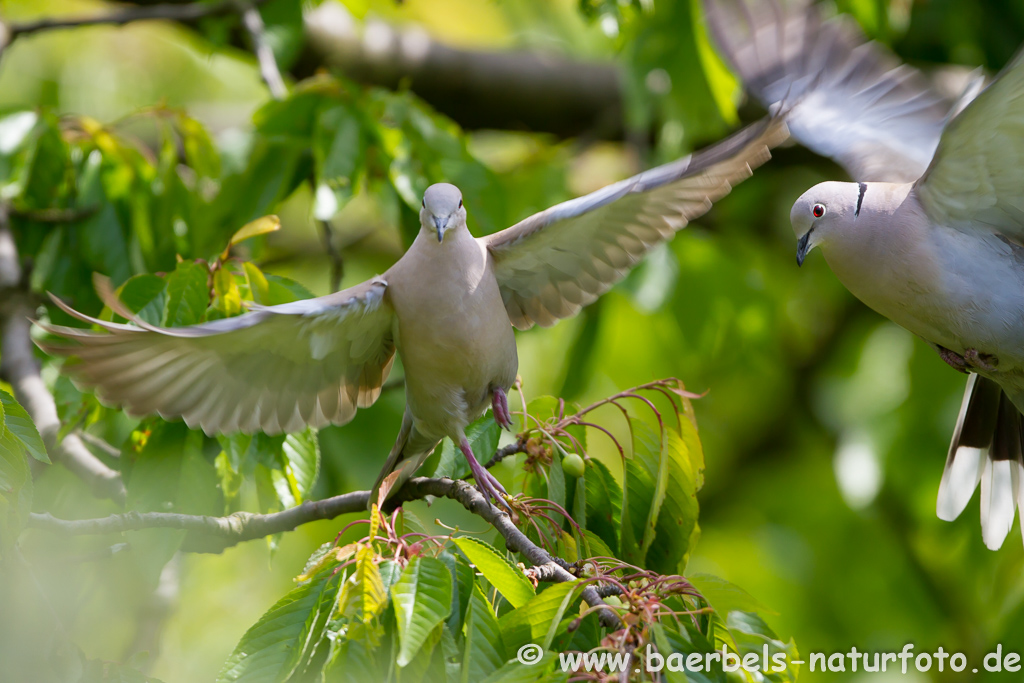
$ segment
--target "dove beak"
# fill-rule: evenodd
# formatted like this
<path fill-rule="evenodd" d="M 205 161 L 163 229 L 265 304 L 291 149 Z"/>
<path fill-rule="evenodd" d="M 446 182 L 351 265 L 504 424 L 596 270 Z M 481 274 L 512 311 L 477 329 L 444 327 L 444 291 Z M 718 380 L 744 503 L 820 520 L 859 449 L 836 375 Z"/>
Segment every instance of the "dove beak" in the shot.
<path fill-rule="evenodd" d="M 809 230 L 804 235 L 799 238 L 796 258 L 798 267 L 802 265 L 807 255 L 811 248 L 810 241 L 811 230 Z"/>
<path fill-rule="evenodd" d="M 433 220 L 436 230 L 439 244 L 443 241 L 444 232 L 449 221 L 449 217 L 440 217 L 434 216 Z"/>

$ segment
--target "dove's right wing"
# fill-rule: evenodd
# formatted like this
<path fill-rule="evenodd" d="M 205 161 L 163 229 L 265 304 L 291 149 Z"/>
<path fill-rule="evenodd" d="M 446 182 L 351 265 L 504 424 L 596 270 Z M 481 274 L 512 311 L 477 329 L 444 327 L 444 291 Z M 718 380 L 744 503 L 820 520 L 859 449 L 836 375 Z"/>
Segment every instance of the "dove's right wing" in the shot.
<path fill-rule="evenodd" d="M 103 328 L 104 332 L 40 323 L 40 327 L 71 342 L 38 342 L 45 352 L 70 358 L 62 367 L 80 386 L 95 387 L 97 395 L 106 402 L 123 405 L 130 414 L 158 413 L 166 418 L 182 417 L 190 427 L 201 426 L 208 434 L 238 431 L 276 433 L 301 430 L 304 425 L 346 424 L 358 409 L 376 401 L 393 360 L 395 347 L 392 335 L 393 312 L 385 297 L 387 284 L 378 278 L 324 297 L 257 309 L 241 316 L 183 328 L 161 328 L 136 320 L 137 326 L 92 319 L 55 300 L 70 315 Z M 108 290 L 100 292 L 115 311 L 131 316 Z"/>
<path fill-rule="evenodd" d="M 869 42 L 852 20 L 841 15 L 824 22 L 817 8 L 798 0 L 791 0 L 783 8 L 778 0 L 704 0 L 709 27 L 724 57 L 732 64 L 746 88 L 771 111 L 783 106 L 791 134 L 805 146 L 840 163 L 855 181 L 913 182 L 923 174 L 933 155 L 952 104 L 935 92 L 920 71 L 903 64 L 881 44 Z"/>
<path fill-rule="evenodd" d="M 1024 240 L 1024 51 L 1021 51 L 984 91 L 951 121 L 943 135 L 931 166 L 914 188 L 924 209 L 932 220 L 942 225 L 975 226 L 1000 232 Z"/>

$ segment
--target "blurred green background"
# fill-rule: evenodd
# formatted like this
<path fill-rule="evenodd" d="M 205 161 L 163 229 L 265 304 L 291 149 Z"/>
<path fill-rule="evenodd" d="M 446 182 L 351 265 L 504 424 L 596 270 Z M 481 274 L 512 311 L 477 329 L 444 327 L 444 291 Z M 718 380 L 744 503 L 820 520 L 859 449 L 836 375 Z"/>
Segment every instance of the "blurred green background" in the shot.
<path fill-rule="evenodd" d="M 902 649 L 964 651 L 974 665 L 995 645 L 1024 652 L 1024 549 L 1017 529 L 998 553 L 982 544 L 976 499 L 956 523 L 941 523 L 934 515 L 935 494 L 965 379 L 943 364 L 927 345 L 863 307 L 840 285 L 817 254 L 798 270 L 788 214 L 793 199 L 816 182 L 843 177 L 841 169 L 796 147 L 786 149 L 584 314 L 549 329 L 519 333 L 521 372 L 528 397 L 553 394 L 584 403 L 652 379 L 675 375 L 706 396 L 695 403 L 707 463 L 706 484 L 700 496 L 702 536 L 688 571 L 710 571 L 744 587 L 777 614 L 768 620 L 782 638 L 794 637 L 800 652 Z M 345 0 L 357 31 L 379 20 L 426 30 L 436 41 L 466 50 L 524 49 L 610 65 L 622 74 L 626 135 L 557 135 L 519 130 L 478 130 L 467 134 L 468 151 L 489 170 L 475 172 L 494 213 L 469 215 L 476 234 L 502 227 L 549 205 L 711 142 L 757 114 L 708 47 L 696 2 L 544 0 Z M 28 553 L 44 559 L 42 582 L 55 596 L 72 635 L 90 657 L 120 661 L 138 652 L 153 676 L 169 682 L 212 680 L 245 629 L 290 586 L 308 554 L 346 524 L 341 520 L 307 525 L 284 536 L 273 554 L 263 542 L 249 542 L 218 555 L 180 554 L 164 572 L 155 598 L 130 559 L 67 559 L 90 548 L 88 539 L 62 545 L 31 531 L 23 540 Z M 110 122 L 152 104 L 182 107 L 208 127 L 227 164 L 252 131 L 252 114 L 268 97 L 253 58 L 215 30 L 148 23 L 45 33 L 17 40 L 0 61 L 0 109 L 45 106 Z M 852 13 L 868 34 L 892 46 L 903 59 L 928 69 L 954 64 L 998 70 L 1024 39 L 1024 6 L 1017 0 L 845 0 L 837 8 Z M 404 400 L 398 388 L 345 427 L 322 430 L 323 469 L 314 497 L 370 486 L 397 432 Z M 303 185 L 278 208 L 285 227 L 253 251 L 267 271 L 294 277 L 316 294 L 327 294 L 331 269 L 313 213 L 313 193 Z M 400 214 L 361 192 L 331 221 L 345 265 L 344 287 L 384 270 L 404 249 Z M 36 483 L 36 507 L 66 518 L 113 513 L 112 504 L 95 501 L 60 468 L 50 468 Z M 114 6 L 92 1 L 8 0 L 1 5 L 5 19 L 99 12 Z M 802 680 L 857 680 L 864 675 L 800 672 Z M 934 671 L 903 680 L 964 679 Z M 297 38 L 282 31 L 276 47 L 285 51 Z"/>

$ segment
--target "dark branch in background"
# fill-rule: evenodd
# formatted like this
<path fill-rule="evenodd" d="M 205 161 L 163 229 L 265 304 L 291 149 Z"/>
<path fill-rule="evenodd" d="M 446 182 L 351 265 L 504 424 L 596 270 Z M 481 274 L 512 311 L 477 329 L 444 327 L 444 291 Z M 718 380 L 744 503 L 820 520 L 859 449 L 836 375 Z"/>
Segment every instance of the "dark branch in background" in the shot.
<path fill-rule="evenodd" d="M 191 532 L 181 550 L 193 552 L 219 552 L 238 543 L 292 530 L 303 524 L 367 510 L 370 491 L 357 491 L 318 501 L 308 501 L 297 507 L 271 514 L 238 513 L 225 517 L 215 517 L 155 512 L 133 512 L 101 518 L 82 520 L 61 520 L 47 513 L 32 513 L 28 523 L 30 527 L 68 535 L 94 535 L 155 528 L 175 528 Z M 558 582 L 571 581 L 577 579 L 545 550 L 535 544 L 515 526 L 507 514 L 490 504 L 477 489 L 464 481 L 418 477 L 409 481 L 392 502 L 397 503 L 434 496 L 452 499 L 493 526 L 502 535 L 509 550 L 520 553 L 535 566 L 530 570 L 537 580 Z M 614 631 L 622 626 L 611 608 L 600 611 L 601 623 Z M 591 607 L 604 604 L 594 587 L 588 586 L 580 593 Z"/>
<path fill-rule="evenodd" d="M 452 48 L 434 40 L 419 27 L 397 28 L 380 21 L 370 21 L 361 27 L 338 0 L 329 0 L 307 13 L 305 20 L 307 51 L 293 70 L 298 78 L 309 75 L 322 66 L 332 67 L 359 82 L 393 88 L 407 85 L 417 95 L 467 129 L 489 128 L 549 132 L 564 137 L 623 138 L 623 97 L 619 73 L 613 64 L 576 61 L 563 56 L 522 51 L 477 51 Z"/>
<path fill-rule="evenodd" d="M 219 2 L 207 4 L 197 3 L 170 3 L 152 4 L 142 7 L 128 7 L 106 13 L 80 17 L 68 17 L 50 18 L 5 24 L 6 30 L 6 40 L 4 47 L 20 36 L 45 31 L 99 25 L 123 25 L 139 21 L 154 20 L 163 20 L 190 23 L 209 17 L 243 13 L 247 7 L 264 3 L 267 0 L 251 0 L 245 3 L 238 0 L 223 0 Z"/>
<path fill-rule="evenodd" d="M 111 469 L 90 452 L 77 434 L 71 433 L 59 441 L 60 423 L 54 399 L 45 386 L 40 374 L 40 366 L 34 356 L 30 333 L 30 319 L 34 312 L 9 223 L 8 207 L 0 203 L 0 377 L 12 385 L 16 399 L 28 412 L 40 433 L 52 458 L 61 463 L 89 485 L 95 495 L 123 504 L 127 495 L 119 473 Z"/>

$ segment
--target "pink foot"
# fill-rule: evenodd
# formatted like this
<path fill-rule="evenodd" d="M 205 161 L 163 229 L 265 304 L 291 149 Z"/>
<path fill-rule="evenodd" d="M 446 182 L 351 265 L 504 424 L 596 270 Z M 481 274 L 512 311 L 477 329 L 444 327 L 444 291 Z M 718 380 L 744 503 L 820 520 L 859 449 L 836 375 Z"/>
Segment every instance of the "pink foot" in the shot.
<path fill-rule="evenodd" d="M 460 448 L 467 460 L 474 478 L 485 497 L 490 498 L 508 510 L 512 510 L 502 496 L 507 494 L 501 483 L 480 464 L 475 457 L 467 439 L 463 436 L 460 440 Z"/>
<path fill-rule="evenodd" d="M 495 419 L 498 425 L 502 428 L 511 430 L 513 425 L 511 415 L 508 406 L 507 396 L 504 390 L 497 386 L 492 393 L 492 408 Z"/>
<path fill-rule="evenodd" d="M 998 364 L 998 358 L 989 354 L 980 353 L 975 349 L 965 349 L 964 358 L 972 367 L 990 372 L 995 371 Z"/>
<path fill-rule="evenodd" d="M 962 356 L 944 347 L 936 345 L 936 348 L 941 359 L 957 371 L 965 374 L 969 374 L 969 366 L 967 360 Z"/>

